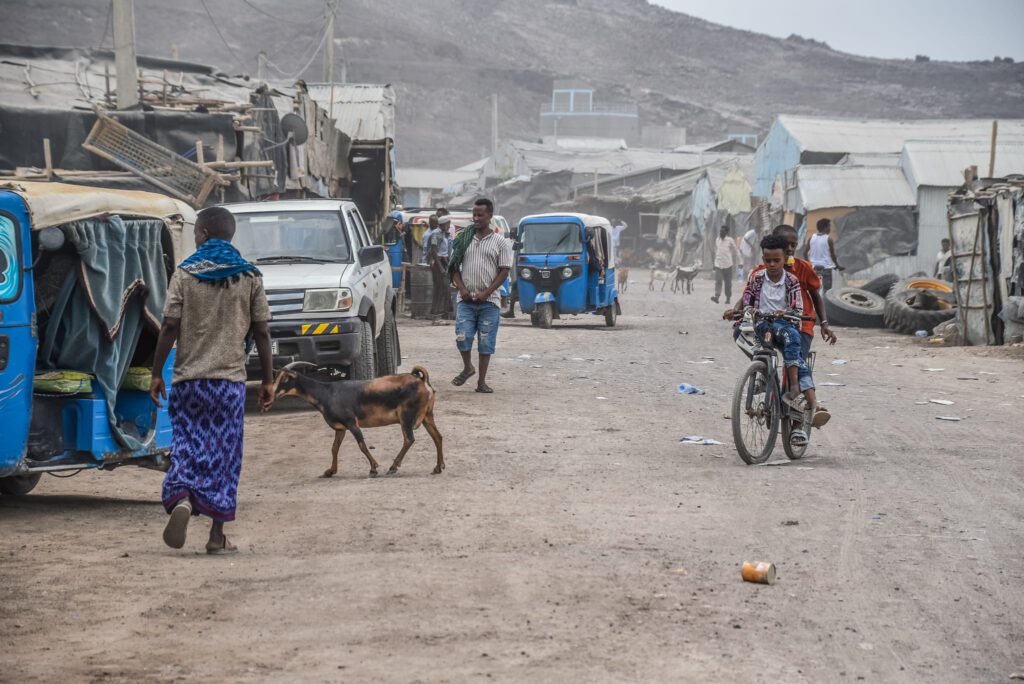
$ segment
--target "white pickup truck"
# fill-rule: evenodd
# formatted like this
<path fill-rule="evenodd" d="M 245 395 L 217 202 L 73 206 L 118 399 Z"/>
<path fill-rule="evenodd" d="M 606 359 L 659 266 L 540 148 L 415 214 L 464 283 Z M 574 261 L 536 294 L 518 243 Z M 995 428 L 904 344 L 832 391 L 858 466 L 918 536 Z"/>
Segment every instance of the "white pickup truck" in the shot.
<path fill-rule="evenodd" d="M 354 202 L 341 199 L 316 199 L 243 203 L 223 205 L 235 216 L 237 229 L 233 244 L 261 270 L 272 317 L 270 328 L 275 368 L 297 360 L 343 371 L 351 379 L 365 379 L 395 373 L 402 360 L 396 322 L 396 301 L 390 266 L 383 247 L 373 241 Z M 249 371 L 254 378 L 258 373 L 258 362 L 254 356 L 250 358 Z"/>

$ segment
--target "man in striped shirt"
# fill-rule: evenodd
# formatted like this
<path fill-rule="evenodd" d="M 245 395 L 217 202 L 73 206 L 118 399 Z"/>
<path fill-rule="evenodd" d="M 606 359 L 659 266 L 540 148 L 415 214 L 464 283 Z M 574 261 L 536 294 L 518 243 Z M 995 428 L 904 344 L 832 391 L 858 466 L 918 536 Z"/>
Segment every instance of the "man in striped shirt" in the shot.
<path fill-rule="evenodd" d="M 506 278 L 513 264 L 513 253 L 511 242 L 492 230 L 493 203 L 483 198 L 476 201 L 473 208 L 473 233 L 457 270 L 452 273 L 452 279 L 460 295 L 456 318 L 456 342 L 464 364 L 463 371 L 452 380 L 453 385 L 460 386 L 476 373 L 470 360 L 474 337 L 478 337 L 479 375 L 476 391 L 482 393 L 493 393 L 492 389 L 486 384 L 486 376 L 491 356 L 494 352 L 500 317 L 500 297 L 499 288 Z"/>

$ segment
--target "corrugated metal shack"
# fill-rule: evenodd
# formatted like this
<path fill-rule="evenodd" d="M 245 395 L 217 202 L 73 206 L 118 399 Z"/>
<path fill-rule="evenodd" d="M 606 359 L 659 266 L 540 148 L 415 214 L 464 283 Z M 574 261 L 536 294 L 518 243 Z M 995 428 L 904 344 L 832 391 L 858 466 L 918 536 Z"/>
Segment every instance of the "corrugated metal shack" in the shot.
<path fill-rule="evenodd" d="M 225 182 L 201 203 L 287 197 L 354 197 L 369 225 L 376 227 L 392 201 L 394 185 L 382 171 L 393 168 L 394 136 L 394 93 L 390 86 L 337 84 L 333 108 L 329 101 L 330 86 L 276 83 L 260 84 L 246 77 L 229 76 L 208 65 L 138 56 L 141 109 L 115 112 L 113 52 L 102 50 L 0 45 L 0 127 L 4 143 L 0 148 L 0 173 L 13 178 L 53 178 L 72 183 L 163 191 L 130 172 L 82 148 L 97 119 L 97 111 L 109 114 L 115 121 L 200 168 L 216 172 Z M 293 114 L 303 121 L 309 137 L 301 144 L 282 127 L 282 119 Z M 44 151 L 43 139 L 49 140 L 49 154 Z"/>
<path fill-rule="evenodd" d="M 846 278 L 861 280 L 889 273 L 905 276 L 918 271 L 931 272 L 941 239 L 946 236 L 946 196 L 961 184 L 963 167 L 987 164 L 991 145 L 992 120 L 946 120 L 900 121 L 837 119 L 780 115 L 755 156 L 755 196 L 771 197 L 773 188 L 782 194 L 786 220 L 806 234 L 822 216 L 833 219 L 840 257 L 847 267 Z M 1000 121 L 996 150 L 996 175 L 1024 172 L 1024 120 Z"/>
<path fill-rule="evenodd" d="M 310 95 L 335 121 L 336 129 L 352 142 L 347 156 L 350 172 L 340 183 L 336 196 L 350 197 L 357 203 L 367 224 L 376 235 L 380 234 L 385 216 L 397 202 L 394 149 L 395 135 L 395 91 L 391 85 L 363 84 L 316 83 L 307 85 Z"/>

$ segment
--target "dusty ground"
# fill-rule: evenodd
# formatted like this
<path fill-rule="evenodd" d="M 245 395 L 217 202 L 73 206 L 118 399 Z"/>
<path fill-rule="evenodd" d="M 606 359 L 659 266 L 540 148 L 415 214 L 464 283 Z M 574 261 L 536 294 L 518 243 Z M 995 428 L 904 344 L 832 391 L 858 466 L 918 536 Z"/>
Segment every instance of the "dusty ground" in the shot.
<path fill-rule="evenodd" d="M 820 390 L 837 417 L 815 440 L 806 462 L 788 465 L 779 447 L 774 467 L 747 467 L 735 456 L 726 415 L 735 377 L 744 365 L 702 283 L 693 297 L 627 293 L 619 329 L 582 319 L 561 322 L 551 331 L 534 330 L 522 319 L 502 328 L 492 382 L 498 393 L 487 397 L 447 384 L 458 368 L 450 328 L 407 322 L 400 327 L 407 360 L 427 366 L 439 391 L 438 423 L 446 439 L 448 470 L 432 477 L 433 447 L 423 431 L 398 478 L 367 479 L 367 462 L 347 442 L 338 478 L 318 479 L 329 459 L 330 434 L 317 414 L 295 410 L 250 416 L 238 521 L 228 529 L 243 551 L 232 558 L 201 555 L 206 525 L 194 525 L 185 551 L 163 547 L 158 473 L 130 470 L 45 479 L 29 498 L 0 498 L 0 679 L 11 681 L 468 681 L 1003 681 L 1024 667 L 1024 472 L 1020 433 L 1024 358 L 1013 350 L 937 349 L 886 332 L 845 330 L 836 349 L 820 350 L 817 380 L 846 384 Z M 744 560 L 774 560 L 780 576 L 774 587 L 743 583 L 738 569 Z M 381 463 L 388 463 L 401 442 L 396 429 L 368 432 Z M 683 434 L 701 434 L 726 442 L 723 446 L 679 445 Z M 705 397 L 676 394 L 681 380 L 707 389 Z M 916 403 L 932 398 L 951 398 L 953 406 Z M 937 415 L 962 415 L 962 422 L 938 422 Z"/>

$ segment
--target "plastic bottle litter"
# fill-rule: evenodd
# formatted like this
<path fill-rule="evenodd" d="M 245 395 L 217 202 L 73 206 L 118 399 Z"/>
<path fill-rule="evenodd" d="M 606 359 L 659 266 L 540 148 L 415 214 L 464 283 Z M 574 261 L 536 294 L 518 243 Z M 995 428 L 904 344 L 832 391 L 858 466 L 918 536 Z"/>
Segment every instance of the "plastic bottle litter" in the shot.
<path fill-rule="evenodd" d="M 918 330 L 915 332 L 915 336 L 919 338 L 924 338 L 928 337 L 928 332 L 925 330 Z"/>
<path fill-rule="evenodd" d="M 832 365 L 845 365 L 850 362 L 849 361 L 845 359 L 837 359 L 832 361 Z"/>
<path fill-rule="evenodd" d="M 691 385 L 687 383 L 683 383 L 678 386 L 677 391 L 682 394 L 691 394 L 702 395 L 706 394 L 705 391 Z"/>

